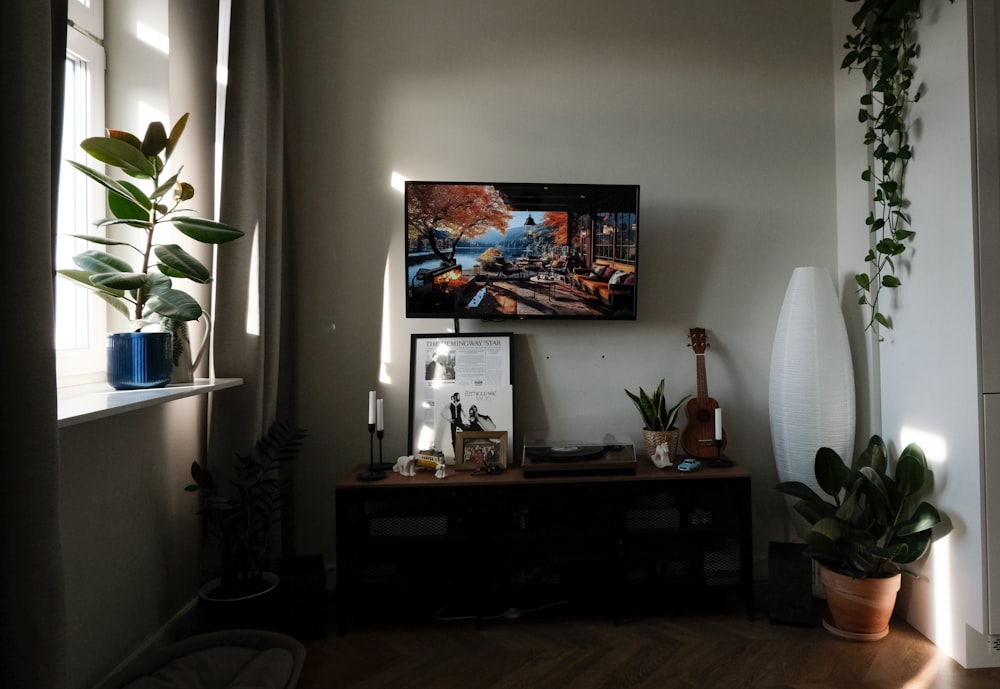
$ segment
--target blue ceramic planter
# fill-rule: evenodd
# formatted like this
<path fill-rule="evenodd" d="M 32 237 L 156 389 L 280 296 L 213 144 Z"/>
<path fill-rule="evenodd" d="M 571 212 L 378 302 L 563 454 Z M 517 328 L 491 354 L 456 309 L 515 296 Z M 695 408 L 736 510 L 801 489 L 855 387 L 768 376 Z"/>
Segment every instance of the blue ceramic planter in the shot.
<path fill-rule="evenodd" d="M 130 332 L 108 334 L 107 369 L 108 383 L 117 390 L 145 389 L 150 388 L 163 387 L 170 381 L 172 372 L 172 335 L 167 332 Z"/>

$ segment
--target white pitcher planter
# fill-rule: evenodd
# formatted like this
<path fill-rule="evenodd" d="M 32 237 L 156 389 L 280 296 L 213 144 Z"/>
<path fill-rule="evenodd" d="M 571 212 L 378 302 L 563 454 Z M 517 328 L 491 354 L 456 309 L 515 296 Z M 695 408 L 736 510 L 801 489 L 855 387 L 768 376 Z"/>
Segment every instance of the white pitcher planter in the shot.
<path fill-rule="evenodd" d="M 166 328 L 173 334 L 173 350 L 172 357 L 173 365 L 170 384 L 189 384 L 194 382 L 194 373 L 208 349 L 207 345 L 211 327 L 210 319 L 203 315 L 201 319 L 205 324 L 204 332 L 199 344 L 197 353 L 193 353 L 189 335 L 188 322 L 184 321 L 170 321 L 170 327 Z"/>

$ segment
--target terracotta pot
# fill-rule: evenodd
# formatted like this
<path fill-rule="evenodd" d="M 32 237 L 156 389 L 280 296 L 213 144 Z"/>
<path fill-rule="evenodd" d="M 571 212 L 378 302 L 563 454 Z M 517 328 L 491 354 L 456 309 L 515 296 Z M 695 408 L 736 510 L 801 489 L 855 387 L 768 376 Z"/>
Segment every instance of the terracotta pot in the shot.
<path fill-rule="evenodd" d="M 820 576 L 826 594 L 830 617 L 829 623 L 824 619 L 824 626 L 833 633 L 857 640 L 874 640 L 882 638 L 886 635 L 900 585 L 901 575 L 897 573 L 893 577 L 856 579 L 821 566 Z"/>
<path fill-rule="evenodd" d="M 679 430 L 661 431 L 652 431 L 643 429 L 643 436 L 647 457 L 651 459 L 658 445 L 665 443 L 668 445 L 668 454 L 670 462 L 674 464 L 675 455 L 678 444 L 679 434 Z"/>

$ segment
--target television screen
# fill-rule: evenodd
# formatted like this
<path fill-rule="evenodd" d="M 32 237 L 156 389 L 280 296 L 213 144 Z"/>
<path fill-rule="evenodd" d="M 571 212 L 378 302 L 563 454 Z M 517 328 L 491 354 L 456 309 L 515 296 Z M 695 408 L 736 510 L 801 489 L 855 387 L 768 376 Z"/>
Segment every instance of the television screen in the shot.
<path fill-rule="evenodd" d="M 639 218 L 639 189 L 638 185 L 489 183 L 406 181 L 405 186 L 406 264 L 406 317 L 414 318 L 537 319 L 636 319 Z"/>

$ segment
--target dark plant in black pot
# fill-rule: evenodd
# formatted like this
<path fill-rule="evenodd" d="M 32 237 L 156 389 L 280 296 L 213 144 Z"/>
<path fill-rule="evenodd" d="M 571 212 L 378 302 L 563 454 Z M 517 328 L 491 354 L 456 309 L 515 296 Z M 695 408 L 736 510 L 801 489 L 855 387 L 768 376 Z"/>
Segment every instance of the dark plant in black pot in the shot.
<path fill-rule="evenodd" d="M 240 599 L 258 594 L 276 585 L 276 577 L 265 570 L 270 535 L 280 516 L 281 504 L 287 492 L 280 471 L 282 465 L 296 458 L 307 434 L 305 430 L 289 426 L 277 420 L 256 443 L 252 452 L 246 455 L 238 454 L 232 468 L 232 476 L 223 482 L 217 479 L 209 469 L 196 461 L 191 468 L 192 483 L 184 490 L 202 493 L 202 504 L 198 513 L 206 519 L 208 533 L 219 546 L 221 577 L 203 589 L 211 596 L 218 599 Z"/>

